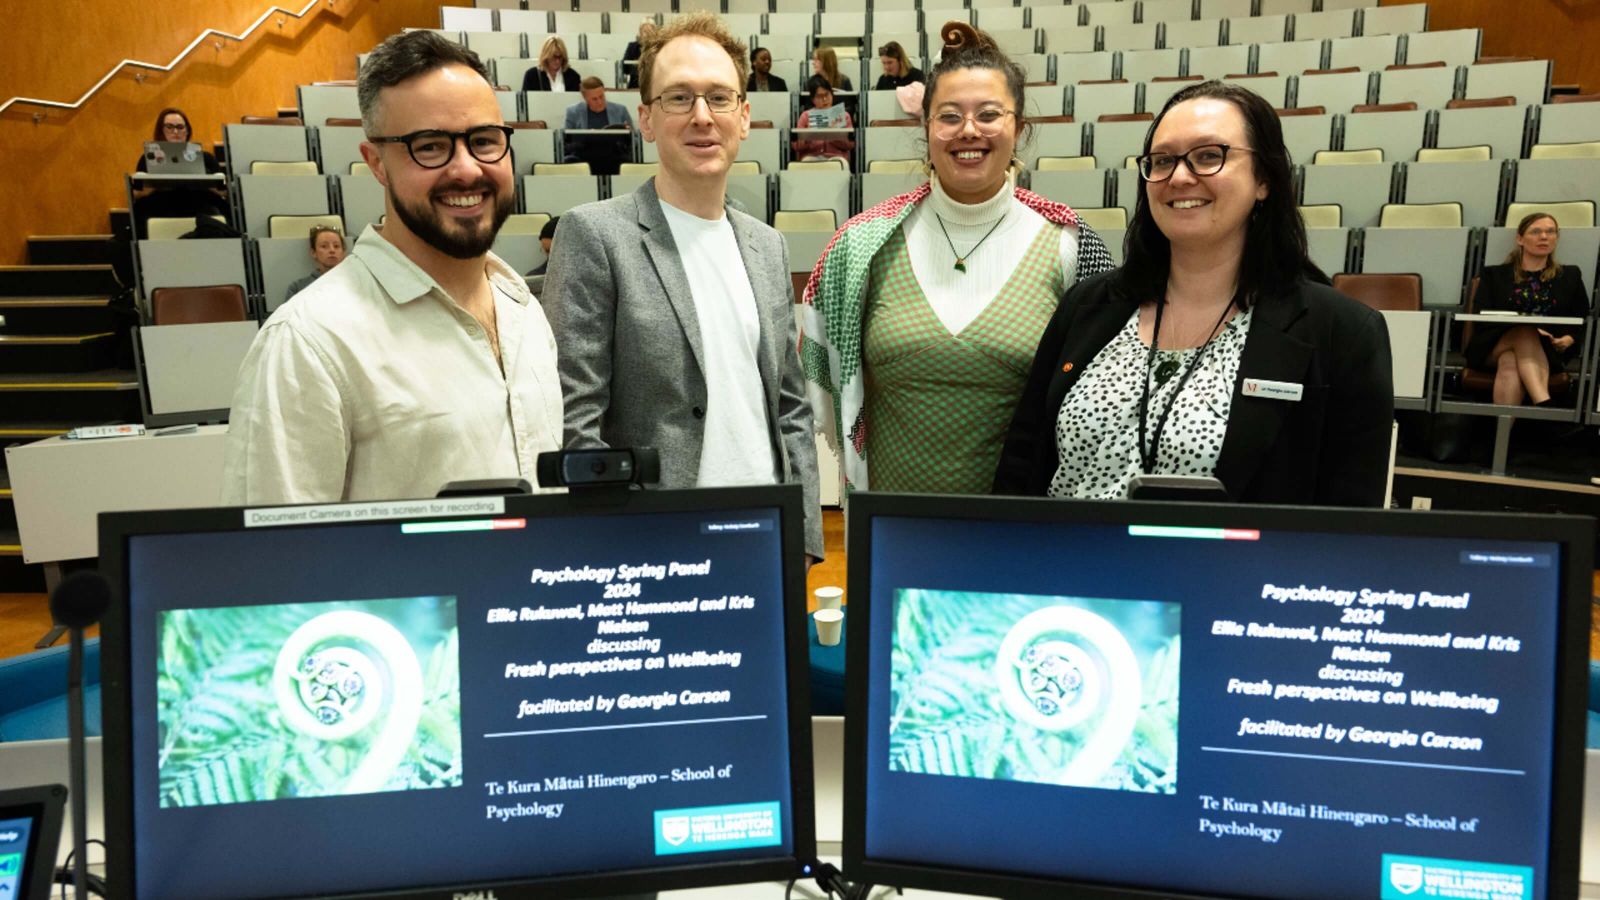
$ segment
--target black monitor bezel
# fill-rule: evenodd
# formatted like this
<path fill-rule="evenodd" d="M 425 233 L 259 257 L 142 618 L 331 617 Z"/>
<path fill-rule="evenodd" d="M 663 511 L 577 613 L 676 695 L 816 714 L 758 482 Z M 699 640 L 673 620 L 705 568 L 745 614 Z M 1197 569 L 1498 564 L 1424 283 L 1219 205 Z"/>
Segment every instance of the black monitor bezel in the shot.
<path fill-rule="evenodd" d="M 859 492 L 852 495 L 848 509 L 848 595 L 853 614 L 847 618 L 847 671 L 857 673 L 855 689 L 846 694 L 842 869 L 850 881 L 1015 898 L 1058 898 L 1066 891 L 1082 900 L 1125 900 L 1142 897 L 1211 899 L 1222 895 L 1183 893 L 1161 888 L 1042 878 L 1011 872 L 951 867 L 866 857 L 867 691 L 864 680 L 870 668 L 872 521 L 877 516 L 987 521 L 1193 526 L 1443 538 L 1506 535 L 1508 540 L 1555 542 L 1561 546 L 1563 572 L 1555 680 L 1555 723 L 1552 751 L 1550 840 L 1545 897 L 1566 900 L 1578 897 L 1587 716 L 1590 609 L 1596 521 L 1588 517 L 1458 512 L 1426 512 L 1217 504 L 914 495 Z"/>
<path fill-rule="evenodd" d="M 0 790 L 0 819 L 25 818 L 31 821 L 28 845 L 23 852 L 23 868 L 17 900 L 47 900 L 54 879 L 68 789 L 59 783 Z"/>
<path fill-rule="evenodd" d="M 809 691 L 809 645 L 807 632 L 803 497 L 799 484 L 687 490 L 594 490 L 506 497 L 503 516 L 538 517 L 712 512 L 722 509 L 772 508 L 779 510 L 783 571 L 784 639 L 789 702 L 792 854 L 765 859 L 670 866 L 487 882 L 471 882 L 323 896 L 405 898 L 446 898 L 476 891 L 491 892 L 502 900 L 596 896 L 791 879 L 807 873 L 816 860 L 814 784 Z M 133 839 L 135 835 L 131 733 L 132 722 L 128 616 L 128 538 L 161 534 L 242 531 L 245 508 L 101 513 L 99 525 L 100 568 L 111 584 L 113 601 L 101 624 L 103 737 L 107 884 L 111 900 L 132 900 L 135 895 Z M 392 522 L 483 519 L 484 512 L 459 515 L 409 516 Z M 276 528 L 321 528 L 331 523 L 323 522 Z"/>

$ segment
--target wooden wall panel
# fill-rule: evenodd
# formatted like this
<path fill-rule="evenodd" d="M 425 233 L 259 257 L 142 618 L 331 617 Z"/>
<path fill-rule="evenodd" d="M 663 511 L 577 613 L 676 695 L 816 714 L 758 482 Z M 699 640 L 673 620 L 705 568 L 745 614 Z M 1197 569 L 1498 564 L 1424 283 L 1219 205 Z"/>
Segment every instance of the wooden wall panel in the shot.
<path fill-rule="evenodd" d="M 149 73 L 142 82 L 125 70 L 75 113 L 17 104 L 0 119 L 0 264 L 24 263 L 27 235 L 105 233 L 109 209 L 127 205 L 123 177 L 136 164 L 143 142 L 150 137 L 156 112 L 169 105 L 184 108 L 194 126 L 196 140 L 208 147 L 222 138 L 222 126 L 247 114 L 271 115 L 281 106 L 294 106 L 296 86 L 307 82 L 355 78 L 356 55 L 405 27 L 437 27 L 440 0 L 325 0 L 302 20 L 285 15 L 281 26 L 273 19 L 247 41 L 202 46 L 170 73 Z M 152 4 L 97 0 L 93 2 L 8 4 L 0 68 L 0 94 L 74 101 L 121 59 L 134 58 L 165 64 L 208 26 L 239 34 L 271 5 L 267 0 L 165 0 Z"/>
<path fill-rule="evenodd" d="M 1477 27 L 1483 29 L 1482 53 L 1487 56 L 1522 56 L 1553 59 L 1553 84 L 1582 84 L 1584 92 L 1600 92 L 1600 56 L 1594 49 L 1600 38 L 1600 0 L 1432 0 L 1429 4 L 1429 29 L 1437 30 Z M 1386 0 L 1383 5 L 1399 5 L 1398 0 Z"/>

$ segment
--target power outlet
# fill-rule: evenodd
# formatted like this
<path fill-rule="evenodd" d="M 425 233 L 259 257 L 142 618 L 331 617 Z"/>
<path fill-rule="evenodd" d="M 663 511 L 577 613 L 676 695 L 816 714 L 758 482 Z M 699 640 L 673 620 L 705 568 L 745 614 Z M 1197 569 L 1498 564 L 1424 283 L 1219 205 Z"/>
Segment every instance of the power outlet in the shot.
<path fill-rule="evenodd" d="M 1411 502 L 1411 509 L 1416 510 L 1432 510 L 1432 501 L 1431 497 L 1419 496 L 1413 496 Z"/>

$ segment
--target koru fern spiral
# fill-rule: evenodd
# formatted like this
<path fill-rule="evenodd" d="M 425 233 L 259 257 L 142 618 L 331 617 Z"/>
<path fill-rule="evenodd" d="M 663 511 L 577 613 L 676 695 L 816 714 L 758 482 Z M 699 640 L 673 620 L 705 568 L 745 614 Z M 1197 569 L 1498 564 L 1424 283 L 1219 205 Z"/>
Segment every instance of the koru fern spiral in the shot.
<path fill-rule="evenodd" d="M 422 712 L 424 696 L 422 668 L 409 642 L 392 624 L 377 616 L 351 609 L 316 615 L 293 632 L 279 651 L 272 677 L 273 693 L 286 727 L 297 733 L 330 742 L 370 734 L 368 753 L 341 786 L 339 793 L 358 793 L 381 790 L 400 764 L 415 737 Z"/>

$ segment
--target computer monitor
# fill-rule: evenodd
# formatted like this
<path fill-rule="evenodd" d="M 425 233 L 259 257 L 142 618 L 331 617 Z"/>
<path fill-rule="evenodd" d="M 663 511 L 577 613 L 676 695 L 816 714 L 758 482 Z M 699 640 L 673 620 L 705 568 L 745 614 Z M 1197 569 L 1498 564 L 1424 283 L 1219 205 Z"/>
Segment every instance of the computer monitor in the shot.
<path fill-rule="evenodd" d="M 108 883 L 119 898 L 288 896 L 561 897 L 793 878 L 815 859 L 800 491 L 795 485 L 695 491 L 619 491 L 246 509 L 104 514 L 101 520 L 101 559 L 117 598 L 102 630 Z"/>
<path fill-rule="evenodd" d="M 0 790 L 0 898 L 7 900 L 47 900 L 53 882 L 58 843 L 68 790 L 59 783 Z"/>
<path fill-rule="evenodd" d="M 1143 503 L 856 494 L 849 511 L 849 597 L 844 872 L 853 881 L 1019 897 L 1484 898 L 1577 897 L 1593 521 L 1579 518 Z"/>

